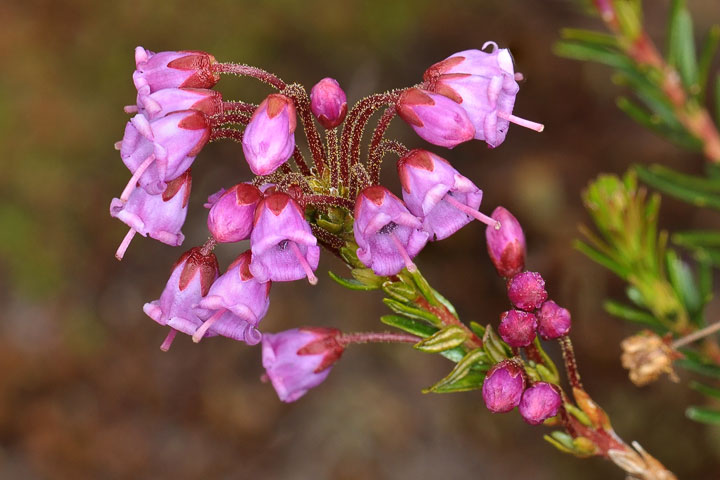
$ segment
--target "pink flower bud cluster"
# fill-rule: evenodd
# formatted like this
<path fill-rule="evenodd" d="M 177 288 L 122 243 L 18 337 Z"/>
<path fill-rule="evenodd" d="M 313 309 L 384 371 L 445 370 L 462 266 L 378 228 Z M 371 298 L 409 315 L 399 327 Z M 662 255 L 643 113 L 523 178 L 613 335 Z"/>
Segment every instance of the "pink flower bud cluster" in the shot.
<path fill-rule="evenodd" d="M 487 408 L 494 413 L 507 413 L 518 407 L 522 418 L 529 424 L 536 425 L 541 423 L 557 414 L 562 404 L 562 399 L 558 387 L 546 382 L 537 382 L 526 388 L 528 381 L 525 376 L 522 366 L 512 360 L 506 360 L 497 364 L 488 372 L 482 387 L 482 395 Z"/>

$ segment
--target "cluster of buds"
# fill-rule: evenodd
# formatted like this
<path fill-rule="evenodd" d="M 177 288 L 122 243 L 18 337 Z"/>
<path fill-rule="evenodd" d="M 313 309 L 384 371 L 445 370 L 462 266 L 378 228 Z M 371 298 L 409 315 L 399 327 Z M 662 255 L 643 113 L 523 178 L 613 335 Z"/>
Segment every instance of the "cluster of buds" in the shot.
<path fill-rule="evenodd" d="M 217 62 L 211 54 L 193 51 L 151 53 L 138 46 L 133 80 L 137 91 L 136 104 L 124 109 L 133 115 L 117 148 L 132 176 L 120 197 L 112 200 L 111 214 L 131 227 L 115 255 L 121 260 L 135 232 L 177 247 L 185 241 L 181 231 L 187 212 L 191 183 L 190 165 L 208 141 L 226 138 L 241 143 L 244 157 L 255 178 L 216 192 L 207 200 L 209 240 L 187 251 L 179 258 L 159 299 L 144 305 L 145 314 L 171 330 L 161 348 L 167 351 L 179 331 L 191 336 L 195 342 L 217 334 L 253 345 L 263 341 L 263 361 L 268 377 L 283 401 L 293 401 L 324 380 L 351 337 L 333 329 L 299 328 L 276 334 L 262 334 L 258 327 L 268 309 L 271 282 L 305 279 L 315 285 L 321 245 L 339 255 L 350 246 L 359 261 L 378 276 L 391 277 L 404 270 L 416 271 L 413 259 L 428 242 L 445 239 L 476 218 L 499 235 L 508 235 L 501 226 L 505 218 L 492 218 L 479 212 L 483 192 L 441 157 L 426 150 L 407 148 L 399 142 L 382 139 L 389 123 L 398 114 L 424 139 L 435 145 L 449 148 L 476 138 L 495 148 L 504 140 L 511 122 L 542 131 L 542 126 L 511 115 L 521 75 L 515 73 L 510 53 L 489 41 L 490 51 L 468 49 L 428 68 L 419 86 L 370 96 L 349 109 L 346 96 L 336 79 L 324 78 L 312 88 L 309 97 L 298 84 L 289 85 L 271 73 L 251 66 Z M 215 87 L 222 73 L 255 77 L 278 90 L 256 105 L 239 101 L 225 101 Z M 387 153 L 399 154 L 397 168 L 402 188 L 402 199 L 379 184 L 379 164 Z M 216 243 L 233 243 L 247 240 L 251 246 L 222 272 L 213 251 Z M 362 133 L 374 110 L 388 107 L 374 132 L 366 165 L 359 161 Z M 313 162 L 309 165 L 294 138 L 300 119 Z M 525 252 L 517 245 L 505 248 Z M 503 250 L 504 262 L 513 262 Z M 328 142 L 321 142 L 323 128 Z"/>
<path fill-rule="evenodd" d="M 501 206 L 492 213 L 492 218 L 499 222 L 500 228 L 486 228 L 488 253 L 499 275 L 507 279 L 507 295 L 514 308 L 501 314 L 498 332 L 503 341 L 516 352 L 522 348 L 526 349 L 529 357 L 536 356 L 537 352 L 534 343 L 538 334 L 543 340 L 558 339 L 568 334 L 571 326 L 570 312 L 548 299 L 544 278 L 538 273 L 525 270 L 525 238 L 520 224 L 512 214 Z M 543 381 L 530 382 L 521 362 L 514 358 L 497 363 L 489 372 L 483 384 L 483 398 L 488 409 L 497 413 L 509 412 L 517 406 L 523 419 L 530 424 L 538 424 L 556 415 L 562 403 L 561 391 L 554 385 Z"/>

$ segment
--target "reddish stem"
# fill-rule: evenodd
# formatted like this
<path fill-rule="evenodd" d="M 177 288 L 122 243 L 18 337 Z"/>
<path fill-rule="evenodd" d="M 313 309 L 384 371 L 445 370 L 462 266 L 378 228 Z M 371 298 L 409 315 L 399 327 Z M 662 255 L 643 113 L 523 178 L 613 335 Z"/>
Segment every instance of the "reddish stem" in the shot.
<path fill-rule="evenodd" d="M 212 65 L 212 69 L 214 72 L 238 75 L 239 76 L 247 76 L 255 78 L 274 87 L 279 90 L 286 88 L 286 83 L 278 77 L 262 69 L 243 64 L 227 63 L 216 63 Z"/>
<path fill-rule="evenodd" d="M 416 343 L 423 339 L 421 338 L 410 334 L 383 332 L 358 332 L 354 333 L 345 333 L 336 338 L 338 343 L 344 347 L 351 344 L 380 343 Z"/>
<path fill-rule="evenodd" d="M 336 196 L 328 195 L 307 195 L 303 197 L 303 201 L 307 204 L 322 205 L 329 205 L 344 208 L 352 212 L 354 209 L 355 204 L 352 200 L 345 198 Z"/>
<path fill-rule="evenodd" d="M 564 336 L 558 339 L 561 346 L 564 363 L 565 364 L 569 382 L 575 388 L 583 389 L 576 361 L 572 344 L 568 336 Z"/>
<path fill-rule="evenodd" d="M 296 145 L 293 152 L 293 158 L 297 166 L 301 173 L 305 176 L 312 176 L 311 170 L 298 146 Z"/>
<path fill-rule="evenodd" d="M 380 171 L 383 157 L 383 153 L 381 146 L 384 135 L 391 122 L 397 113 L 395 107 L 391 106 L 386 109 L 378 122 L 373 134 L 369 150 L 368 161 L 368 167 L 371 180 L 374 184 L 379 184 L 380 180 Z"/>
<path fill-rule="evenodd" d="M 235 124 L 246 125 L 250 122 L 250 117 L 247 113 L 239 112 L 230 112 L 216 115 L 209 118 L 212 126 L 216 126 L 221 125 L 234 123 Z"/>
<path fill-rule="evenodd" d="M 314 121 L 314 118 L 310 109 L 310 101 L 304 88 L 300 85 L 296 84 L 292 84 L 283 89 L 283 93 L 293 100 L 296 109 L 301 119 L 306 136 L 308 144 L 318 175 L 322 176 L 325 166 L 325 153 L 323 143 Z"/>
<path fill-rule="evenodd" d="M 229 139 L 234 141 L 238 143 L 242 143 L 243 132 L 230 128 L 213 128 L 211 132 L 210 141 L 214 141 L 220 139 Z"/>
<path fill-rule="evenodd" d="M 230 112 L 232 111 L 237 112 L 241 112 L 254 113 L 257 107 L 257 105 L 252 104 L 240 101 L 226 101 L 222 103 L 223 108 L 223 112 Z"/>

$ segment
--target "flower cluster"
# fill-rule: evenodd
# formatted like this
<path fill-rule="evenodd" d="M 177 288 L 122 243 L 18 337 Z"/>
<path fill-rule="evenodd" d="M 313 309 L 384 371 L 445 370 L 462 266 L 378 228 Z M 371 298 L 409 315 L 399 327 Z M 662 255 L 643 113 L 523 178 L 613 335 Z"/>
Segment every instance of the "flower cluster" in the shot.
<path fill-rule="evenodd" d="M 568 334 L 571 326 L 570 312 L 549 299 L 544 280 L 539 273 L 524 271 L 525 255 L 525 239 L 521 226 L 513 215 L 502 207 L 498 207 L 491 216 L 499 222 L 500 228 L 486 228 L 486 237 L 489 256 L 493 262 L 499 275 L 507 279 L 507 291 L 509 300 L 515 308 L 501 314 L 498 332 L 503 341 L 513 349 L 526 348 L 533 352 L 537 351 L 533 345 L 538 334 L 545 340 L 561 338 Z M 562 403 L 561 394 L 556 386 L 543 381 L 530 382 L 520 363 L 512 358 L 498 363 L 489 371 L 483 384 L 483 398 L 488 409 L 496 413 L 506 413 L 517 407 L 524 420 L 531 424 L 538 424 L 556 415 Z"/>
<path fill-rule="evenodd" d="M 258 327 L 268 309 L 271 282 L 305 279 L 315 285 L 321 245 L 341 257 L 347 249 L 376 276 L 389 277 L 417 270 L 412 260 L 428 242 L 445 239 L 476 218 L 487 225 L 506 245 L 493 245 L 507 272 L 518 267 L 512 252 L 524 252 L 524 239 L 518 244 L 502 214 L 492 218 L 479 212 L 483 191 L 440 156 L 424 149 L 409 149 L 399 142 L 382 138 L 391 119 L 398 114 L 422 138 L 435 145 L 449 148 L 476 138 L 495 148 L 503 142 L 511 122 L 542 131 L 542 126 L 511 115 L 519 81 L 509 52 L 490 41 L 483 49 L 460 52 L 428 68 L 419 86 L 366 97 L 349 110 L 346 96 L 336 79 L 324 78 L 312 88 L 309 96 L 299 84 L 289 85 L 271 73 L 250 66 L 217 62 L 211 54 L 193 51 L 151 53 L 138 46 L 133 80 L 137 91 L 136 104 L 124 109 L 133 115 L 117 148 L 132 176 L 120 197 L 112 200 L 110 213 L 131 228 L 115 255 L 121 260 L 135 232 L 177 247 L 185 241 L 181 231 L 187 212 L 191 183 L 190 165 L 209 140 L 229 139 L 241 143 L 244 157 L 255 178 L 215 192 L 207 201 L 209 240 L 187 251 L 179 258 L 159 299 L 144 305 L 145 314 L 171 330 L 161 348 L 167 351 L 178 331 L 191 336 L 195 342 L 210 336 L 222 335 L 252 345 L 263 342 L 263 361 L 268 377 L 283 401 L 293 401 L 324 380 L 348 343 L 390 337 L 344 336 L 338 329 L 298 328 L 276 334 L 262 334 Z M 223 73 L 255 77 L 277 89 L 257 104 L 226 100 L 213 88 Z M 526 325 L 537 308 L 543 313 L 550 302 L 529 305 L 530 289 L 518 274 L 513 292 L 523 313 L 508 313 L 510 337 L 529 330 L 551 331 L 541 325 Z M 402 199 L 379 184 L 379 164 L 388 153 L 398 154 L 397 170 L 402 188 Z M 247 240 L 250 247 L 222 272 L 212 251 L 217 243 L 233 243 Z M 387 108 L 375 129 L 365 165 L 359 159 L 363 131 L 374 111 Z M 301 124 L 313 162 L 309 164 L 294 136 Z M 406 336 L 393 341 L 418 341 Z M 547 318 L 559 316 L 548 309 Z"/>

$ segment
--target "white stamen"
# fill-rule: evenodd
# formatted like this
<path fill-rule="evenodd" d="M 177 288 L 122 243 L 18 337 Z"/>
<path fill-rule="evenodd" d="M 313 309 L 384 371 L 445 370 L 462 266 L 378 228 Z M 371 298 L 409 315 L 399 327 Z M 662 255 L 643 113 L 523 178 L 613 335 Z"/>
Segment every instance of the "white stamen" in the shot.
<path fill-rule="evenodd" d="M 167 352 L 171 346 L 178 331 L 172 328 L 171 329 L 170 331 L 161 345 L 160 348 L 162 351 Z"/>
<path fill-rule="evenodd" d="M 312 285 L 317 285 L 318 279 L 313 272 L 312 269 L 306 259 L 302 254 L 299 248 L 295 242 L 289 240 L 289 244 L 298 261 L 305 272 L 309 282 Z"/>
<path fill-rule="evenodd" d="M 121 261 L 123 259 L 124 255 L 136 232 L 133 228 L 130 228 L 117 250 L 115 254 L 116 258 Z"/>
<path fill-rule="evenodd" d="M 408 253 L 400 241 L 397 237 L 394 232 L 390 232 L 389 235 L 395 245 L 396 248 L 402 257 L 404 261 L 405 266 L 409 272 L 417 272 L 417 267 L 412 261 Z"/>
<path fill-rule="evenodd" d="M 525 119 L 509 114 L 503 113 L 505 112 L 498 111 L 497 116 L 504 119 L 521 126 L 541 133 L 544 129 L 544 125 L 542 124 Z"/>
<path fill-rule="evenodd" d="M 221 308 L 216 312 L 198 328 L 192 336 L 193 342 L 197 343 L 201 341 L 204 336 L 207 332 L 217 320 L 221 318 L 223 314 L 227 311 L 225 308 Z"/>
<path fill-rule="evenodd" d="M 494 226 L 495 229 L 499 230 L 500 226 L 500 222 L 480 212 L 475 210 L 468 206 L 460 202 L 450 195 L 448 193 L 444 198 L 449 204 L 461 211 L 473 217 L 479 221 L 489 226 Z"/>

